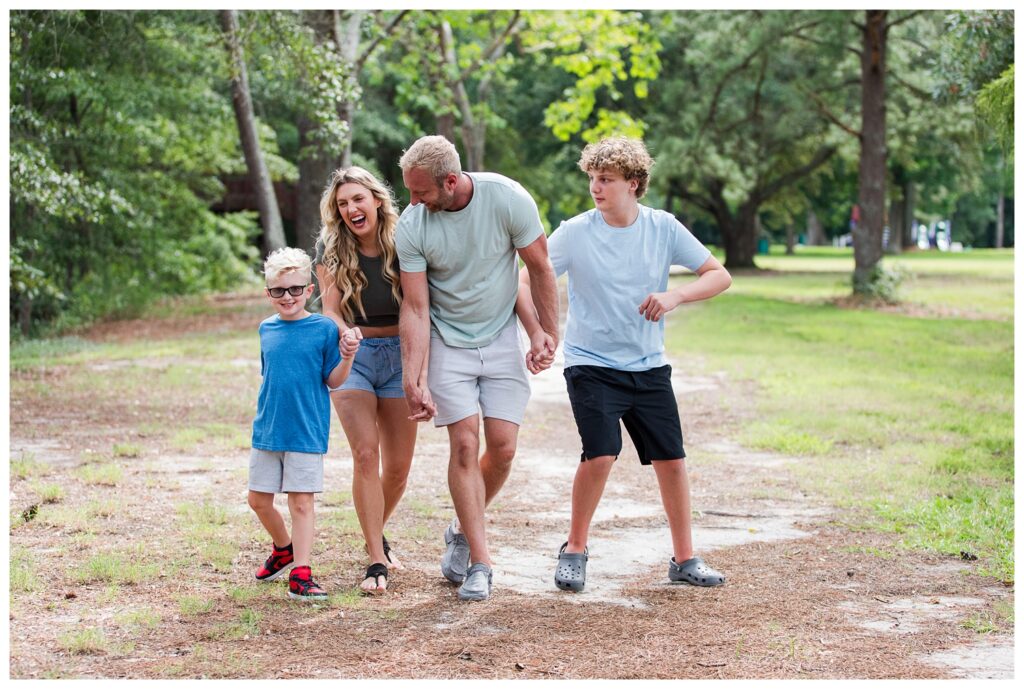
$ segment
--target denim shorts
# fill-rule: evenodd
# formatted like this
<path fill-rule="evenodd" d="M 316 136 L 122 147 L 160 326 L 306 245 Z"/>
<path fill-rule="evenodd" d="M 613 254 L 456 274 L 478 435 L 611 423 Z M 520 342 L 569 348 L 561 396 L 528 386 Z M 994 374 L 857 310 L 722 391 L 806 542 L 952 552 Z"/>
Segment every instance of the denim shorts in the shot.
<path fill-rule="evenodd" d="M 373 393 L 379 398 L 404 398 L 402 375 L 400 340 L 398 336 L 391 337 L 367 338 L 360 341 L 360 346 L 356 354 L 350 375 L 340 387 L 330 390 L 334 392 L 340 390 L 360 390 Z"/>

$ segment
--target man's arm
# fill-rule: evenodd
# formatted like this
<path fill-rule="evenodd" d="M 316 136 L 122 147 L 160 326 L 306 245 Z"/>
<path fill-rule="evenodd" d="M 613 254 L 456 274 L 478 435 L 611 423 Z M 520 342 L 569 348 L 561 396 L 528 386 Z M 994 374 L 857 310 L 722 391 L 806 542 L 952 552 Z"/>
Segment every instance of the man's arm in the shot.
<path fill-rule="evenodd" d="M 536 374 L 550 367 L 554 359 L 555 350 L 557 346 L 556 340 L 542 328 L 536 308 L 533 301 L 528 270 L 523 267 L 519 273 L 519 287 L 515 307 L 515 311 L 528 335 L 530 340 L 530 349 L 526 355 L 526 367 L 532 374 Z"/>
<path fill-rule="evenodd" d="M 552 339 L 555 346 L 558 341 L 558 299 L 555 274 L 548 256 L 546 236 L 542 235 L 525 247 L 517 250 L 525 265 L 528 277 L 527 285 L 531 295 L 531 300 L 542 328 Z"/>
<path fill-rule="evenodd" d="M 695 272 L 698 278 L 675 289 L 657 293 L 651 293 L 639 307 L 639 312 L 647 321 L 658 321 L 666 313 L 673 311 L 679 304 L 709 299 L 725 291 L 732 283 L 731 275 L 714 256 L 710 256 Z"/>
<path fill-rule="evenodd" d="M 410 418 L 420 421 L 426 421 L 433 417 L 436 412 L 427 387 L 427 375 L 430 334 L 429 305 L 429 296 L 426 272 L 411 272 L 401 271 L 400 276 L 403 295 L 403 300 L 400 311 L 399 332 L 402 353 L 403 385 L 410 410 Z"/>

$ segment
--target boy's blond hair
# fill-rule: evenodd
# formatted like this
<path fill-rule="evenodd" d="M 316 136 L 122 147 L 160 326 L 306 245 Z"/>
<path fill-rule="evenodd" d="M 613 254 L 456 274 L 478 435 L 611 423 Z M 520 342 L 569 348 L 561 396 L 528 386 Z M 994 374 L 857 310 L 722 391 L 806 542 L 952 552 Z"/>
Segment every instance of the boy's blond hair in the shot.
<path fill-rule="evenodd" d="M 461 175 L 461 163 L 459 155 L 454 145 L 444 137 L 439 135 L 419 137 L 403 154 L 400 159 L 399 164 L 404 173 L 412 169 L 421 169 L 429 173 L 439 188 L 443 184 L 448 174 Z"/>
<path fill-rule="evenodd" d="M 308 282 L 312 273 L 312 263 L 309 254 L 302 249 L 290 247 L 283 247 L 272 252 L 267 258 L 264 264 L 264 275 L 268 284 L 285 274 L 295 272 L 302 274 Z"/>
<path fill-rule="evenodd" d="M 612 137 L 587 145 L 584 149 L 578 164 L 580 169 L 585 172 L 604 170 L 618 171 L 627 181 L 635 179 L 638 183 L 636 194 L 637 199 L 642 198 L 647 191 L 651 168 L 655 162 L 641 140 L 622 137 Z"/>

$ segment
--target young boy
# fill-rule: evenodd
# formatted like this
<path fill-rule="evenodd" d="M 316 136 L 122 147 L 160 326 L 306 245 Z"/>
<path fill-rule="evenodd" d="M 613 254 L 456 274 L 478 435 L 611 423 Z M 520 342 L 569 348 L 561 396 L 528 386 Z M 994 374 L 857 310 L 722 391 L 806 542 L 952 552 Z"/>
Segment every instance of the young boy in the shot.
<path fill-rule="evenodd" d="M 339 330 L 333 321 L 321 315 L 310 313 L 304 308 L 313 290 L 310 256 L 298 248 L 282 248 L 271 253 L 264 265 L 266 293 L 277 313 L 259 324 L 262 380 L 253 427 L 248 502 L 273 540 L 273 552 L 256 574 L 257 581 L 274 581 L 290 567 L 289 597 L 307 602 L 326 598 L 326 592 L 311 577 L 310 559 L 314 530 L 314 494 L 323 491 L 323 456 L 327 452 L 330 423 L 330 402 L 328 388 L 340 386 L 349 375 L 358 342 L 345 340 L 339 349 Z M 273 505 L 275 493 L 287 492 L 292 524 L 291 539 L 281 514 Z"/>
<path fill-rule="evenodd" d="M 692 554 L 689 493 L 678 410 L 670 380 L 671 368 L 664 359 L 664 315 L 683 303 L 711 298 L 731 286 L 730 274 L 691 233 L 670 214 L 638 204 L 647 189 L 652 161 L 642 141 L 611 137 L 585 147 L 578 165 L 588 176 L 595 208 L 562 223 L 549 239 L 549 254 L 557 275 L 568 272 L 569 303 L 564 348 L 567 390 L 582 443 L 581 461 L 574 480 L 569 538 L 560 551 L 554 581 L 561 590 L 581 591 L 585 585 L 588 530 L 612 466 L 622 447 L 620 419 L 624 424 L 644 465 L 653 465 L 670 528 L 674 555 L 669 564 L 669 580 L 704 586 L 723 585 L 725 577 Z M 667 291 L 669 269 L 672 264 L 685 266 L 697 274 L 697 279 Z"/>

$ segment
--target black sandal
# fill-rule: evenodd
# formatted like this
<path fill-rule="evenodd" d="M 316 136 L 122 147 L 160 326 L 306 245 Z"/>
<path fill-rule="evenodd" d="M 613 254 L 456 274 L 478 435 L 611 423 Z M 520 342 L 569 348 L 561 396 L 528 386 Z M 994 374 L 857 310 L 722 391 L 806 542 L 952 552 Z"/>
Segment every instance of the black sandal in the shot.
<path fill-rule="evenodd" d="M 392 559 L 391 554 L 391 548 L 389 543 L 385 536 L 382 533 L 382 540 L 383 550 L 388 563 L 388 564 L 393 566 L 397 569 L 402 569 L 401 565 L 396 563 L 396 561 Z"/>
<path fill-rule="evenodd" d="M 364 580 L 373 578 L 375 587 L 373 590 L 361 589 L 365 594 L 376 595 L 383 594 L 388 589 L 379 589 L 378 577 L 384 577 L 386 584 L 388 580 L 388 567 L 382 563 L 373 563 L 367 568 Z"/>

